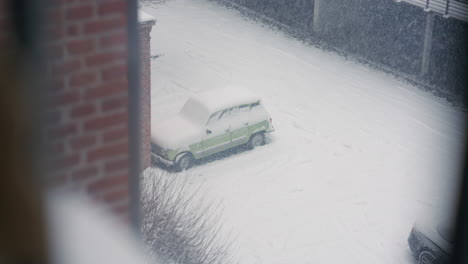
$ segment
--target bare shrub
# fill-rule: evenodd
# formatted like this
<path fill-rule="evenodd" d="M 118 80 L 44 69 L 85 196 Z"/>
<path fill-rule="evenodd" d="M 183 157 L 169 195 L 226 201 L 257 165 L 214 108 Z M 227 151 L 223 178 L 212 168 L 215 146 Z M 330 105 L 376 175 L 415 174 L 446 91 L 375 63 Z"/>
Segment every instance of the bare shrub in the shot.
<path fill-rule="evenodd" d="M 195 190 L 189 188 L 187 178 L 180 175 L 176 175 L 150 169 L 144 176 L 142 190 L 142 231 L 149 254 L 167 263 L 182 264 L 228 264 L 235 263 L 231 253 L 231 244 L 228 238 L 224 240 L 219 237 L 221 212 L 220 207 L 212 203 L 207 204 L 196 198 L 199 188 Z"/>

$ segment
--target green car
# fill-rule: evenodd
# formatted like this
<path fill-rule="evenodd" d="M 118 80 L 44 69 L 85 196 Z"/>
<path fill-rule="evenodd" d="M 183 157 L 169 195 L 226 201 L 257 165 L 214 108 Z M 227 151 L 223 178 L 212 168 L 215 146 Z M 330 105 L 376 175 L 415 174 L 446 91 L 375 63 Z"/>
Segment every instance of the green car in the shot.
<path fill-rule="evenodd" d="M 177 115 L 167 120 L 153 124 L 152 129 L 152 160 L 170 166 L 175 166 L 177 171 L 187 170 L 192 165 L 193 161 L 240 145 L 247 145 L 250 149 L 265 144 L 265 133 L 274 131 L 271 118 L 258 97 L 248 90 L 241 87 L 229 87 L 200 93 L 188 100 Z"/>

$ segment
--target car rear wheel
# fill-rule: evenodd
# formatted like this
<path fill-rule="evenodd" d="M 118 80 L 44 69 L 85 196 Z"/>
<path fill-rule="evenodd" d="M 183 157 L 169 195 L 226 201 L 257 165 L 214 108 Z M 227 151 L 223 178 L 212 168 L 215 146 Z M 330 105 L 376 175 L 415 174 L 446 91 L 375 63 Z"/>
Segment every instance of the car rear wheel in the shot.
<path fill-rule="evenodd" d="M 423 251 L 419 256 L 419 264 L 435 264 L 437 263 L 435 258 L 433 254 L 427 251 Z"/>
<path fill-rule="evenodd" d="M 182 154 L 182 156 L 176 159 L 176 165 L 175 163 L 176 171 L 179 172 L 186 170 L 190 168 L 193 162 L 193 156 L 189 153 L 184 153 L 186 154 Z"/>
<path fill-rule="evenodd" d="M 248 145 L 247 145 L 249 149 L 253 149 L 256 147 L 261 146 L 265 144 L 265 137 L 264 133 L 257 133 L 253 135 L 252 135 L 249 140 Z"/>

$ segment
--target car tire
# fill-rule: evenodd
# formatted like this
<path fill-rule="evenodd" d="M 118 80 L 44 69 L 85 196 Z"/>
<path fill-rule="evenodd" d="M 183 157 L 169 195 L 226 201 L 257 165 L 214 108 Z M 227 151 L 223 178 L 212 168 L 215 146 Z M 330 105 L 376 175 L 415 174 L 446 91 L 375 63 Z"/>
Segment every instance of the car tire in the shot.
<path fill-rule="evenodd" d="M 427 251 L 422 251 L 419 256 L 418 261 L 419 264 L 437 264 L 436 258 L 435 257 L 431 252 Z"/>
<path fill-rule="evenodd" d="M 263 132 L 259 132 L 261 133 L 252 134 L 247 144 L 248 149 L 253 149 L 256 147 L 261 146 L 265 144 L 265 136 Z"/>
<path fill-rule="evenodd" d="M 192 166 L 194 158 L 193 157 L 190 153 L 187 153 L 183 154 L 179 157 L 176 158 L 175 168 L 177 172 L 180 172 L 188 169 Z"/>

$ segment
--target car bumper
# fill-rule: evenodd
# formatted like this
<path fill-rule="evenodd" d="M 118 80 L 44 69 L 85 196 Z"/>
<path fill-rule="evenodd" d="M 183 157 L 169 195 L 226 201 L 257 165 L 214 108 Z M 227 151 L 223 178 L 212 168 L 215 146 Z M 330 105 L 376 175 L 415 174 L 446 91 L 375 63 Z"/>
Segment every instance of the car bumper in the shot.
<path fill-rule="evenodd" d="M 174 164 L 174 162 L 154 153 L 152 153 L 152 158 L 154 162 L 160 163 L 167 166 L 173 166 Z"/>

